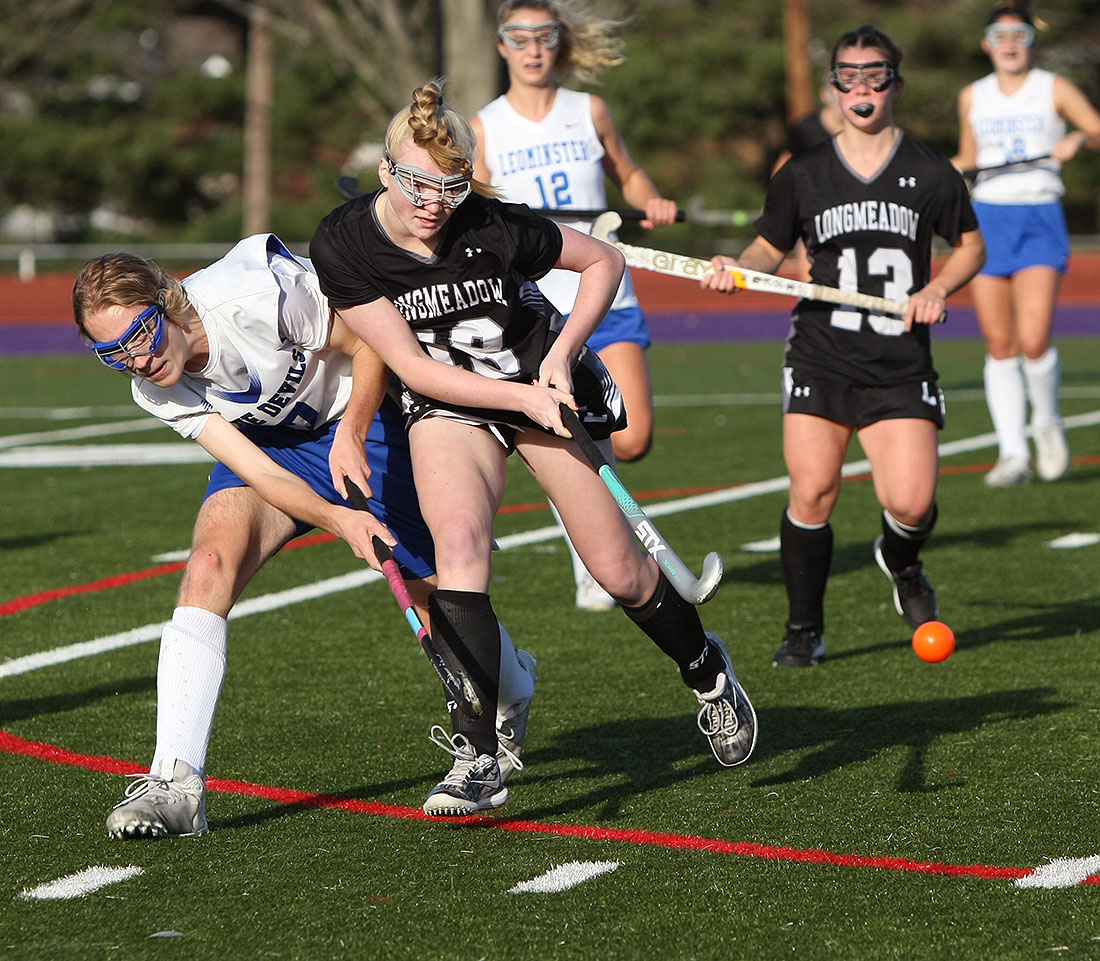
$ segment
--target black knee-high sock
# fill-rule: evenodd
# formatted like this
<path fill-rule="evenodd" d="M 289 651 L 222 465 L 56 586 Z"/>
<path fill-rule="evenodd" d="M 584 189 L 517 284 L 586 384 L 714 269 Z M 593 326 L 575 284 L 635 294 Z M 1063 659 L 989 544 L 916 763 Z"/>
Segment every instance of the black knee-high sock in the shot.
<path fill-rule="evenodd" d="M 938 507 L 934 501 L 927 516 L 917 528 L 904 526 L 884 510 L 882 514 L 882 528 L 884 537 L 882 547 L 882 556 L 891 571 L 902 571 L 916 563 L 921 549 L 930 536 L 938 518 Z"/>
<path fill-rule="evenodd" d="M 624 613 L 665 653 L 676 662 L 685 683 L 699 690 L 710 691 L 714 686 L 714 679 L 724 666 L 721 657 L 708 643 L 696 608 L 680 597 L 662 575 L 652 598 L 638 607 L 623 607 Z"/>
<path fill-rule="evenodd" d="M 785 509 L 781 521 L 780 541 L 781 559 L 789 607 L 789 623 L 801 627 L 809 627 L 821 632 L 824 628 L 824 599 L 833 550 L 833 531 L 828 523 L 816 528 L 800 527 L 793 522 Z"/>
<path fill-rule="evenodd" d="M 429 611 L 433 639 L 448 663 L 461 668 L 468 676 L 484 708 L 480 718 L 469 718 L 454 706 L 449 705 L 453 732 L 464 736 L 479 754 L 495 754 L 497 750 L 496 717 L 499 684 L 500 646 L 499 625 L 488 595 L 483 593 L 440 589 L 432 592 L 429 598 Z"/>

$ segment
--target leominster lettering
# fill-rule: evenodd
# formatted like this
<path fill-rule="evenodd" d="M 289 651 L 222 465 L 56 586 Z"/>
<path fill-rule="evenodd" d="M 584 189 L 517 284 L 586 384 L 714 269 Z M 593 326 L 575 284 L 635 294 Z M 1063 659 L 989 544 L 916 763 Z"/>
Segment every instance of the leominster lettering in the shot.
<path fill-rule="evenodd" d="M 502 175 L 506 176 L 552 165 L 558 165 L 569 162 L 587 162 L 589 158 L 589 151 L 587 142 L 583 140 L 563 140 L 539 144 L 517 150 L 503 152 L 498 155 L 498 165 Z"/>

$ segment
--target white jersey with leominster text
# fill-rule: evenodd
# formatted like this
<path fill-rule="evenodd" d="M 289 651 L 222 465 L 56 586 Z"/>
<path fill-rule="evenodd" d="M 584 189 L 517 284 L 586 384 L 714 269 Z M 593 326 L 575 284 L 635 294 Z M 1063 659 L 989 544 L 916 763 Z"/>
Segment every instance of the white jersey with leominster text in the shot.
<path fill-rule="evenodd" d="M 930 281 L 933 233 L 952 244 L 978 227 L 963 178 L 943 155 L 899 131 L 893 150 L 876 174 L 868 178 L 856 173 L 842 157 L 835 138 L 798 153 L 775 173 L 768 187 L 764 211 L 756 223 L 758 234 L 779 250 L 789 251 L 799 239 L 805 241 L 813 283 L 903 301 Z M 930 354 L 928 324 L 915 324 L 909 332 L 899 317 L 803 299 L 796 306 L 786 352 L 786 365 L 858 385 L 880 386 L 936 379 Z"/>
<path fill-rule="evenodd" d="M 352 388 L 351 358 L 341 352 L 325 350 L 331 331 L 330 309 L 309 260 L 293 256 L 275 235 L 262 234 L 243 239 L 224 258 L 184 279 L 183 286 L 203 325 L 209 344 L 209 359 L 202 372 L 186 373 L 176 384 L 164 389 L 135 375 L 132 390 L 135 402 L 187 438 L 197 437 L 214 411 L 238 425 L 276 425 L 306 430 L 317 428 L 343 415 Z"/>
<path fill-rule="evenodd" d="M 994 73 L 975 82 L 971 88 L 971 107 L 967 118 L 978 146 L 977 161 L 978 167 L 990 167 L 1049 155 L 1056 144 L 1066 136 L 1066 124 L 1055 108 L 1053 91 L 1056 74 L 1045 70 L 1031 69 L 1020 89 L 1010 96 L 1003 94 Z M 1056 202 L 1065 193 L 1058 162 L 1049 159 L 1035 163 L 978 174 L 971 196 L 977 202 L 997 204 L 1041 204 Z"/>
<path fill-rule="evenodd" d="M 515 203 L 524 203 L 534 209 L 605 209 L 607 204 L 604 169 L 601 162 L 605 151 L 592 120 L 589 94 L 558 87 L 552 111 L 540 122 L 530 121 L 516 112 L 503 94 L 479 112 L 485 140 L 481 147 L 492 185 L 501 191 L 502 199 Z M 549 272 L 538 284 L 551 303 L 564 314 L 571 312 L 580 282 L 577 272 L 556 269 Z M 638 303 L 627 271 L 610 309 L 633 307 Z M 555 215 L 555 221 L 590 234 L 593 220 L 582 220 Z"/>

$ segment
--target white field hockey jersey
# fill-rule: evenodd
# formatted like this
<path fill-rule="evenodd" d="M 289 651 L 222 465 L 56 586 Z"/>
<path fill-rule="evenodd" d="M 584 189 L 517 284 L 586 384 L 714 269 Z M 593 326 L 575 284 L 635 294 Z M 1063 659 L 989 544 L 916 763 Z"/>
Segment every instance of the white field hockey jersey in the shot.
<path fill-rule="evenodd" d="M 502 199 L 515 203 L 525 203 L 533 209 L 606 209 L 605 173 L 600 160 L 606 155 L 592 120 L 589 94 L 558 87 L 552 111 L 540 122 L 530 121 L 516 112 L 502 94 L 479 112 L 486 140 L 480 147 L 490 174 L 490 183 L 501 191 Z M 572 309 L 580 282 L 577 272 L 554 269 L 537 283 L 556 309 L 567 315 Z M 611 308 L 635 307 L 638 302 L 627 270 Z M 554 216 L 554 221 L 590 234 L 593 221 Z"/>
<path fill-rule="evenodd" d="M 351 358 L 341 352 L 325 350 L 330 333 L 330 308 L 308 259 L 294 257 L 275 235 L 261 234 L 241 240 L 224 258 L 184 279 L 183 286 L 204 327 L 210 346 L 209 362 L 201 372 L 187 373 L 174 385 L 164 388 L 135 376 L 131 388 L 136 403 L 188 438 L 198 437 L 214 410 L 238 425 L 276 425 L 306 430 L 318 428 L 343 414 L 351 391 Z"/>
<path fill-rule="evenodd" d="M 1049 154 L 1053 148 L 1066 134 L 1066 125 L 1055 109 L 1053 89 L 1056 74 L 1045 70 L 1031 69 L 1022 87 L 1013 96 L 1005 96 L 999 88 L 995 73 L 974 82 L 968 120 L 978 145 L 978 167 L 988 167 Z M 988 172 L 978 175 L 971 196 L 976 201 L 995 204 L 1035 204 L 1056 202 L 1064 193 L 1059 164 L 1053 160 Z"/>

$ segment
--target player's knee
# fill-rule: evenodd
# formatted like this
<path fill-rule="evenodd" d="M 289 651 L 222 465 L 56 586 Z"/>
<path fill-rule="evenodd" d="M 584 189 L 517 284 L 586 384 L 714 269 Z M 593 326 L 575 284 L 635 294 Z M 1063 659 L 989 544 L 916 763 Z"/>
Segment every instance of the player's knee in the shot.
<path fill-rule="evenodd" d="M 181 587 L 181 596 L 186 594 L 193 606 L 204 597 L 231 593 L 240 575 L 240 564 L 238 560 L 228 557 L 215 546 L 204 546 L 196 545 L 188 559 Z"/>
<path fill-rule="evenodd" d="M 649 451 L 652 444 L 652 431 L 645 430 L 632 431 L 628 428 L 612 435 L 612 441 L 616 461 L 620 463 L 629 463 L 642 459 Z"/>

